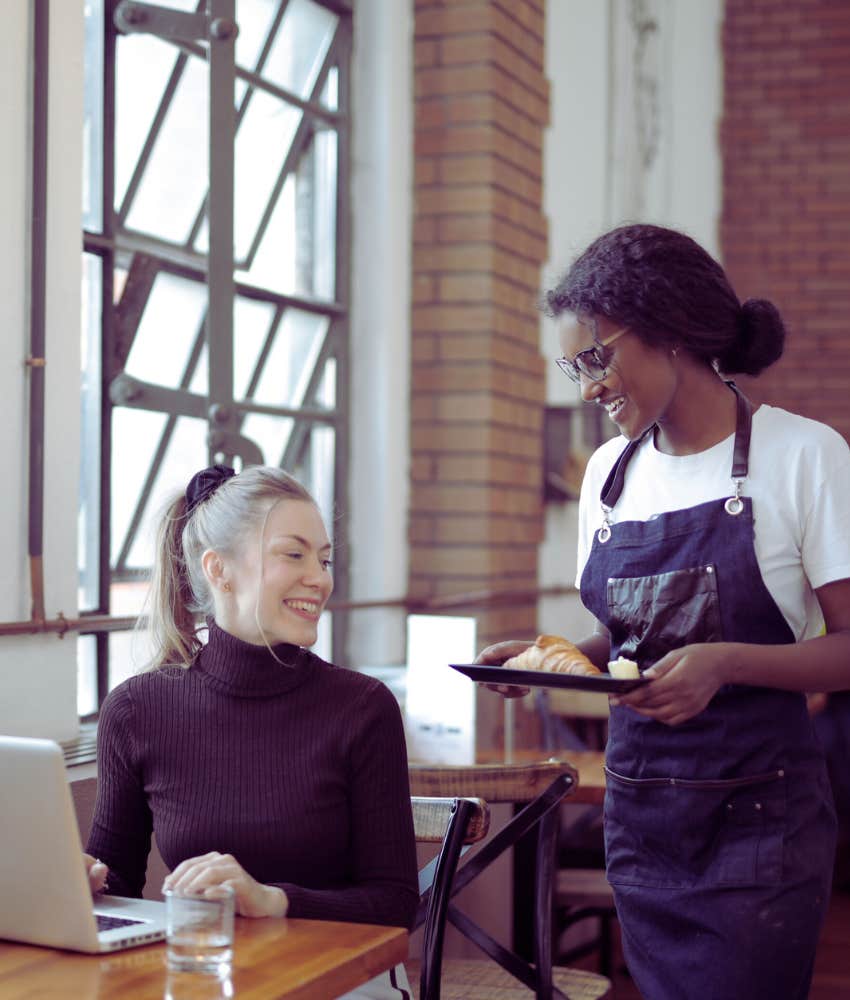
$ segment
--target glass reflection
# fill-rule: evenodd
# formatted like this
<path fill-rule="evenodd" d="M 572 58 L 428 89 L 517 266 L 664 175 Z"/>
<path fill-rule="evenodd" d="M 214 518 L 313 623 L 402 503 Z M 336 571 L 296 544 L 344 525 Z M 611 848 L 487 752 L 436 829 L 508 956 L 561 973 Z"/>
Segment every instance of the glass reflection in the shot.
<path fill-rule="evenodd" d="M 337 23 L 336 16 L 310 0 L 291 0 L 286 10 L 281 27 L 270 52 L 264 75 L 273 83 L 305 99 L 309 96 L 316 82 L 319 71 L 332 41 Z"/>
<path fill-rule="evenodd" d="M 214 975 L 169 971 L 167 973 L 163 1000 L 230 1000 L 234 995 L 233 982 L 230 976 L 221 977 Z"/>
<path fill-rule="evenodd" d="M 126 218 L 127 227 L 178 244 L 184 244 L 188 239 L 207 188 L 208 168 L 208 127 L 209 77 L 207 64 L 195 58 L 189 58 L 164 118 L 138 189 Z"/>

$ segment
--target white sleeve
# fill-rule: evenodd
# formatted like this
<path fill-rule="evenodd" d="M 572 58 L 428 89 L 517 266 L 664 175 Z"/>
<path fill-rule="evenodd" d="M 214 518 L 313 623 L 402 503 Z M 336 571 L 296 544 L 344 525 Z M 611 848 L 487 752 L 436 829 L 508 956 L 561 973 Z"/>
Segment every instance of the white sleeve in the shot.
<path fill-rule="evenodd" d="M 812 588 L 816 589 L 828 583 L 850 577 L 850 448 L 838 433 L 826 428 L 811 469 L 800 486 L 803 495 L 801 515 L 802 527 L 801 559 L 804 571 Z"/>
<path fill-rule="evenodd" d="M 598 509 L 598 503 L 594 504 L 588 475 L 586 470 L 582 483 L 579 501 L 577 536 L 577 557 L 575 586 L 579 588 L 583 572 L 590 550 L 592 542 L 592 529 L 590 525 L 590 509 Z"/>
<path fill-rule="evenodd" d="M 600 492 L 611 469 L 627 443 L 624 438 L 620 437 L 608 441 L 595 451 L 588 462 L 582 482 L 578 510 L 576 587 L 580 587 L 581 577 L 592 546 L 594 534 L 601 524 Z"/>

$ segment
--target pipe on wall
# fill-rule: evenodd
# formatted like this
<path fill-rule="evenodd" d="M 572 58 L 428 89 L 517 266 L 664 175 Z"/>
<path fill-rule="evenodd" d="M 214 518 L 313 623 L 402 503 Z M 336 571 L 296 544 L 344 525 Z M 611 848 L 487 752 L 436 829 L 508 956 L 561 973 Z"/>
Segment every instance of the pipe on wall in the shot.
<path fill-rule="evenodd" d="M 34 0 L 33 60 L 32 218 L 30 280 L 30 349 L 26 364 L 29 370 L 29 496 L 28 547 L 32 599 L 31 618 L 38 623 L 45 620 L 43 557 L 45 379 L 45 339 L 46 284 L 48 97 L 49 0 Z"/>

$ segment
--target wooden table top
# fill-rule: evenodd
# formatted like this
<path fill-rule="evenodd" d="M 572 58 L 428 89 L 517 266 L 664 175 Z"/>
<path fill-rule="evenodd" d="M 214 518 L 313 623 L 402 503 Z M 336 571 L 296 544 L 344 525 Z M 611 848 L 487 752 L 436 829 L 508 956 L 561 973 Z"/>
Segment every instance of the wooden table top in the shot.
<path fill-rule="evenodd" d="M 220 983 L 215 976 L 170 972 L 166 967 L 164 942 L 101 955 L 89 955 L 0 941 L 0 996 L 5 1000 L 36 998 L 43 1000 L 112 1000 L 125 997 L 134 1000 L 220 1000 L 232 997 L 242 1000 L 331 1000 L 406 959 L 409 935 L 404 929 L 361 924 L 308 920 L 252 919 L 237 917 L 231 979 Z"/>
<path fill-rule="evenodd" d="M 481 751 L 476 765 L 450 765 L 411 760 L 409 770 L 412 795 L 433 795 L 433 777 L 440 775 L 440 795 L 476 795 L 488 799 L 482 790 L 475 791 L 476 781 L 473 773 L 476 767 L 487 771 L 486 780 L 492 781 L 491 769 L 503 764 L 506 772 L 533 765 L 562 763 L 577 771 L 577 787 L 567 797 L 566 802 L 578 804 L 599 804 L 603 803 L 605 787 L 604 756 L 603 751 L 551 751 L 537 748 L 514 750 L 511 761 L 505 761 L 502 751 Z M 557 768 L 548 767 L 539 774 L 536 784 L 547 783 L 553 779 Z M 457 788 L 452 789 L 452 774 L 457 774 Z"/>

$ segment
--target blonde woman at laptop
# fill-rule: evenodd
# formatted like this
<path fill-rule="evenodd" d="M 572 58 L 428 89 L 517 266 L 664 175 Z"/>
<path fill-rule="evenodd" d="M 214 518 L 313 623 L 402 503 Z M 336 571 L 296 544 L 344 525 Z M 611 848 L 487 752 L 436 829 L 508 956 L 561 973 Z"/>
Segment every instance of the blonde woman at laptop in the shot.
<path fill-rule="evenodd" d="M 237 912 L 246 917 L 302 917 L 411 927 L 419 900 L 403 725 L 394 695 L 377 680 L 323 661 L 308 649 L 316 641 L 318 620 L 332 592 L 331 545 L 316 503 L 300 483 L 276 467 L 249 467 L 238 474 L 216 465 L 198 473 L 167 509 L 160 530 L 151 587 L 150 628 L 156 651 L 152 668 L 116 686 L 103 704 L 98 731 L 98 793 L 88 846 L 91 882 L 114 894 L 141 896 L 153 830 L 169 874 L 163 887 L 204 892 L 225 883 L 235 889 Z M 356 991 L 358 997 L 401 997 L 408 986 L 402 967 Z M 206 615 L 206 641 L 202 641 L 195 623 L 198 611 Z"/>

